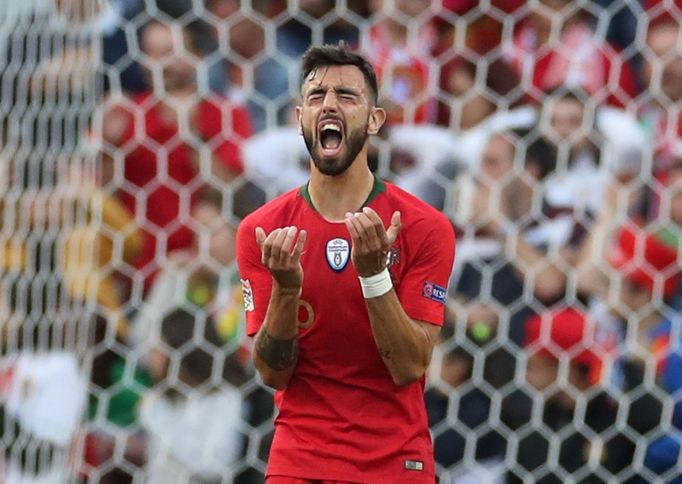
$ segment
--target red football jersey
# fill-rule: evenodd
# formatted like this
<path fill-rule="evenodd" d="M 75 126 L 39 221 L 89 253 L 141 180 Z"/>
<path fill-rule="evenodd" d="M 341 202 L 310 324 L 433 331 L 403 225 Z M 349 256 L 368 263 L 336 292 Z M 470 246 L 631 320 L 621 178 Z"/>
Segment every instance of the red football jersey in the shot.
<path fill-rule="evenodd" d="M 299 357 L 294 373 L 287 387 L 275 395 L 279 413 L 275 421 L 275 433 L 266 474 L 354 482 L 434 482 L 434 460 L 423 395 L 424 379 L 400 388 L 395 385 L 377 349 L 357 274 L 350 259 L 351 236 L 343 222 L 333 223 L 326 220 L 313 208 L 306 188 L 286 193 L 257 210 L 241 222 L 237 237 L 237 258 L 244 291 L 248 335 L 257 333 L 265 317 L 272 286 L 271 274 L 261 262 L 261 252 L 255 238 L 255 227 L 260 226 L 268 233 L 277 228 L 292 225 L 309 232 L 302 258 L 304 278 L 299 308 Z M 389 268 L 396 292 L 406 312 L 411 318 L 439 325 L 443 324 L 445 294 L 454 259 L 454 231 L 444 215 L 396 186 L 377 180 L 365 205 L 374 209 L 388 227 L 393 211 L 401 212 L 402 229 L 389 254 Z"/>

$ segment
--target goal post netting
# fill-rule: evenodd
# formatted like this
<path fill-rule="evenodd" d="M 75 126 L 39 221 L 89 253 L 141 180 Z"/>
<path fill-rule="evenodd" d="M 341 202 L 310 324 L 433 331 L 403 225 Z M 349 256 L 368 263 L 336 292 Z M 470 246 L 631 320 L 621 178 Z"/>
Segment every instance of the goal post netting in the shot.
<path fill-rule="evenodd" d="M 263 483 L 276 412 L 272 391 L 261 384 L 251 361 L 252 342 L 245 334 L 244 297 L 235 260 L 235 231 L 243 218 L 265 202 L 307 182 L 309 156 L 296 122 L 301 56 L 310 45 L 343 42 L 365 54 L 377 72 L 387 125 L 369 142 L 370 169 L 447 214 L 457 234 L 456 261 L 448 289 L 445 324 L 425 381 L 425 398 L 439 482 L 675 482 L 682 473 L 682 381 L 680 247 L 682 228 L 682 86 L 681 9 L 678 1 L 448 0 L 0 0 L 0 481 L 10 483 L 123 482 Z"/>

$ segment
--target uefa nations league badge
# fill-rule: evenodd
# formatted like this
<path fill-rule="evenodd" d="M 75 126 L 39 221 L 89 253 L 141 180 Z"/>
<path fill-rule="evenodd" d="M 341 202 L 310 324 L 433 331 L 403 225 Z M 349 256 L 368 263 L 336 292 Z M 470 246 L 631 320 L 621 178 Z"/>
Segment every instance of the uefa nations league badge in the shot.
<path fill-rule="evenodd" d="M 329 265 L 335 272 L 341 272 L 346 266 L 350 256 L 350 245 L 348 241 L 342 238 L 335 238 L 328 241 L 326 245 L 326 258 Z"/>

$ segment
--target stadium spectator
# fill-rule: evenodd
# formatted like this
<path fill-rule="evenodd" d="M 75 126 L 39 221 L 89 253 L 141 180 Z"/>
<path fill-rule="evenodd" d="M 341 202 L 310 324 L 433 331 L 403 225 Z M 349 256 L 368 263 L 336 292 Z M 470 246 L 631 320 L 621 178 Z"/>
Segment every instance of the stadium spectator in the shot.
<path fill-rule="evenodd" d="M 679 248 L 682 244 L 682 162 L 678 161 L 669 172 L 660 202 L 659 210 L 663 221 L 663 225 L 657 232 L 658 237 L 668 245 L 674 248 Z M 676 310 L 682 310 L 682 287 L 680 287 L 670 301 L 671 306 Z M 668 217 L 664 217 L 667 212 Z"/>
<path fill-rule="evenodd" d="M 680 391 L 682 387 L 682 358 L 679 313 L 671 312 L 665 302 L 674 295 L 679 285 L 681 264 L 678 255 L 678 246 L 671 246 L 655 234 L 648 233 L 635 225 L 629 224 L 620 229 L 615 244 L 606 258 L 618 274 L 609 302 L 612 311 L 623 321 L 619 363 L 623 390 L 633 400 L 627 424 L 641 435 L 648 434 L 646 455 L 644 461 L 646 468 L 655 474 L 672 478 L 669 482 L 681 482 L 679 476 L 679 457 L 682 450 L 682 440 L 679 435 L 682 425 L 682 400 Z M 645 375 L 652 371 L 658 384 L 665 393 L 653 392 L 642 393 L 642 388 L 648 387 Z M 661 413 L 665 405 L 673 405 L 672 413 Z"/>
<path fill-rule="evenodd" d="M 68 177 L 53 191 L 48 203 L 61 204 L 63 212 L 62 217 L 65 225 L 70 223 L 70 213 L 77 213 L 83 217 L 70 229 L 66 230 L 62 248 L 62 260 L 58 267 L 71 296 L 86 302 L 91 295 L 93 284 L 97 287 L 96 298 L 98 305 L 106 311 L 115 325 L 114 330 L 119 338 L 126 339 L 128 332 L 128 317 L 125 310 L 125 296 L 120 289 L 120 275 L 118 271 L 122 271 L 138 257 L 143 248 L 143 233 L 135 223 L 132 215 L 116 196 L 108 195 L 89 178 L 85 171 L 76 167 Z M 49 207 L 40 207 L 41 216 L 49 216 Z"/>
<path fill-rule="evenodd" d="M 490 7 L 482 5 L 478 2 L 473 0 L 441 0 L 444 12 L 452 12 L 459 16 L 470 15 L 464 38 L 464 46 L 471 51 L 479 55 L 487 54 L 502 45 L 504 25 L 499 18 L 497 12 L 503 12 L 512 15 L 525 3 L 521 0 L 491 0 L 490 5 L 498 11 L 493 14 L 487 11 Z M 439 33 L 437 42 L 433 52 L 435 57 L 448 51 L 456 43 L 457 27 L 445 16 L 438 16 L 435 21 Z M 471 12 L 476 10 L 481 11 L 481 15 L 474 16 Z"/>
<path fill-rule="evenodd" d="M 107 195 L 95 184 L 92 170 L 87 170 L 87 160 L 75 158 L 52 161 L 52 170 L 35 173 L 36 164 L 12 160 L 7 167 L 13 188 L 4 194 L 0 203 L 2 214 L 0 218 L 6 237 L 0 244 L 4 258 L 0 271 L 5 274 L 19 274 L 28 278 L 36 277 L 43 263 L 49 270 L 48 280 L 58 281 L 67 296 L 83 304 L 91 298 L 110 315 L 119 336 L 124 337 L 128 329 L 123 296 L 119 290 L 116 272 L 135 259 L 141 250 L 142 236 L 127 208 L 115 196 Z"/>
<path fill-rule="evenodd" d="M 453 154 L 456 164 L 477 172 L 484 146 L 490 136 L 497 132 L 509 129 L 530 127 L 535 123 L 536 109 L 525 103 L 526 99 L 519 87 L 521 81 L 519 77 L 504 60 L 497 59 L 485 64 L 472 62 L 462 57 L 456 58 L 442 66 L 440 78 L 441 100 L 439 107 L 439 124 L 451 127 L 457 147 Z M 447 165 L 440 164 L 439 170 L 444 172 Z M 485 83 L 481 82 L 485 75 Z"/>
<path fill-rule="evenodd" d="M 145 8 L 143 0 L 111 0 L 108 4 L 108 11 L 102 22 L 102 39 L 101 48 L 102 62 L 104 66 L 104 90 L 115 89 L 119 87 L 124 91 L 129 93 L 136 92 L 142 92 L 146 89 L 144 77 L 141 67 L 137 61 L 123 67 L 115 67 L 118 62 L 125 62 L 126 56 L 130 55 L 130 50 L 123 23 L 128 22 L 144 12 Z"/>
<path fill-rule="evenodd" d="M 234 479 L 236 472 L 231 465 L 243 452 L 243 438 L 240 430 L 244 407 L 242 395 L 237 388 L 245 380 L 241 367 L 223 353 L 224 342 L 215 329 L 215 323 L 203 313 L 192 314 L 180 308 L 165 316 L 157 333 L 156 344 L 149 356 L 149 369 L 157 385 L 153 391 L 144 396 L 140 409 L 140 421 L 147 434 L 148 458 L 145 482 L 162 484 L 173 482 L 219 482 L 223 479 Z"/>
<path fill-rule="evenodd" d="M 194 204 L 203 176 L 213 175 L 213 180 L 231 181 L 243 171 L 240 149 L 241 142 L 252 133 L 249 118 L 244 108 L 233 105 L 223 98 L 215 96 L 203 100 L 197 92 L 196 73 L 191 61 L 198 53 L 189 32 L 153 20 L 142 29 L 141 46 L 148 60 L 149 91 L 126 99 L 112 98 L 106 109 L 102 135 L 105 143 L 102 167 L 105 183 L 116 179 L 113 173 L 122 173 L 125 183 L 119 187 L 118 195 L 128 209 L 144 222 L 144 242 L 141 254 L 134 262 L 148 285 L 166 253 L 191 246 L 193 239 L 181 206 L 190 207 Z M 200 165 L 208 161 L 209 171 L 200 171 Z M 174 42 L 174 34 L 179 34 L 183 42 Z M 164 238 L 157 238 L 158 229 L 164 230 Z"/>
<path fill-rule="evenodd" d="M 213 22 L 210 29 L 214 42 L 221 51 L 215 53 L 224 63 L 226 84 L 229 84 L 227 94 L 230 100 L 247 103 L 254 130 L 258 132 L 277 124 L 276 117 L 277 111 L 268 109 L 267 105 L 277 98 L 286 94 L 288 87 L 288 72 L 286 67 L 265 51 L 265 29 L 249 16 L 242 13 L 239 0 L 205 0 L 206 8 L 217 21 Z M 256 65 L 251 64 L 261 55 L 266 56 Z M 274 15 L 269 10 L 267 14 Z M 229 28 L 225 27 L 229 21 Z"/>
<path fill-rule="evenodd" d="M 429 124 L 398 124 L 391 127 L 386 133 L 390 156 L 389 166 L 394 183 L 439 210 L 446 208 L 448 191 L 458 173 L 462 171 L 462 163 L 455 157 L 460 151 L 457 137 L 449 130 L 440 126 Z"/>
<path fill-rule="evenodd" d="M 222 351 L 227 354 L 234 371 L 239 370 L 239 382 L 255 375 L 250 359 L 250 346 L 244 338 L 245 331 L 242 293 L 234 258 L 235 228 L 226 221 L 223 211 L 223 197 L 216 190 L 205 190 L 192 211 L 192 225 L 195 232 L 194 242 L 192 248 L 172 252 L 169 256 L 169 261 L 159 273 L 133 322 L 131 343 L 137 354 L 148 355 L 149 345 L 162 323 L 163 318 L 178 306 L 190 309 L 196 314 L 209 316 L 205 323 L 216 325 L 210 332 L 220 337 Z M 272 397 L 261 387 L 250 392 L 244 399 L 244 413 L 242 417 L 247 423 L 255 427 L 267 421 L 272 415 Z M 233 482 L 238 483 L 259 482 L 256 470 L 247 469 Z M 148 363 L 147 357 L 130 359 L 139 362 L 144 366 Z"/>
<path fill-rule="evenodd" d="M 506 238 L 517 234 L 531 247 L 536 242 L 531 238 L 544 218 L 536 201 L 540 194 L 536 192 L 546 178 L 555 168 L 556 152 L 553 146 L 528 130 L 501 131 L 491 136 L 485 148 L 480 169 L 472 180 L 460 180 L 460 199 L 455 210 L 455 222 L 462 233 L 458 243 L 458 261 L 451 283 L 451 295 L 470 325 L 477 323 L 489 325 L 494 329 L 500 324 L 499 334 L 507 334 L 520 346 L 523 341 L 523 322 L 529 315 L 529 301 L 524 299 L 524 273 L 515 268 L 515 260 L 508 252 L 505 246 Z M 511 312 L 502 308 L 513 308 Z"/>
<path fill-rule="evenodd" d="M 429 13 L 429 2 L 422 0 L 392 0 L 390 9 L 383 0 L 376 3 L 374 13 L 370 19 L 371 23 L 366 37 L 361 41 L 377 73 L 379 79 L 383 105 L 387 113 L 387 125 L 406 123 L 410 124 L 432 122 L 435 116 L 433 99 L 427 88 L 434 73 L 430 72 L 428 62 L 436 33 Z M 418 29 L 408 28 L 407 22 L 418 23 Z"/>
<path fill-rule="evenodd" d="M 148 343 L 150 332 L 155 331 L 163 318 L 171 309 L 188 305 L 206 310 L 213 318 L 217 325 L 216 330 L 221 337 L 236 348 L 241 344 L 245 329 L 241 295 L 241 287 L 235 265 L 235 241 L 236 229 L 227 222 L 223 213 L 222 197 L 218 191 L 206 190 L 192 209 L 192 224 L 195 234 L 192 247 L 171 252 L 168 257 L 168 262 L 159 273 L 138 312 L 133 323 L 134 328 L 133 345 L 137 347 Z"/>
<path fill-rule="evenodd" d="M 503 45 L 506 57 L 516 70 L 529 81 L 529 95 L 538 102 L 543 98 L 543 93 L 561 86 L 584 90 L 596 98 L 600 105 L 605 102 L 618 107 L 623 107 L 638 94 L 636 79 L 627 60 L 596 33 L 586 10 L 567 0 L 543 0 L 532 5 L 529 15 L 518 23 L 512 39 Z"/>
<path fill-rule="evenodd" d="M 476 80 L 477 65 L 459 57 L 441 67 L 441 100 L 438 104 L 439 121 L 445 128 L 428 124 L 400 124 L 389 127 L 387 138 L 391 151 L 391 170 L 396 176 L 394 182 L 438 209 L 448 211 L 448 190 L 458 176 L 467 170 L 476 170 L 487 138 L 495 132 L 510 128 L 529 125 L 534 115 L 534 109 L 521 105 L 521 100 L 514 97 L 514 90 L 519 84 L 519 78 L 503 60 L 495 60 L 486 68 L 486 85 L 480 87 Z"/>
<path fill-rule="evenodd" d="M 98 474 L 98 482 L 102 484 L 124 484 L 133 482 L 133 475 L 126 469 L 143 467 L 146 460 L 146 442 L 139 426 L 138 415 L 138 408 L 141 398 L 152 385 L 149 373 L 143 368 L 135 364 L 136 359 L 120 335 L 112 335 L 111 328 L 115 325 L 101 314 L 94 314 L 91 330 L 92 338 L 89 344 L 94 348 L 90 376 L 87 435 L 85 439 L 83 467 L 81 471 L 84 477 L 92 478 Z M 116 351 L 112 348 L 115 341 Z"/>
<path fill-rule="evenodd" d="M 87 375 L 75 374 L 82 349 L 104 344 L 102 333 L 109 334 L 111 341 L 124 341 L 128 328 L 124 300 L 118 288 L 115 272 L 133 259 L 141 248 L 142 236 L 128 211 L 116 197 L 108 196 L 94 183 L 92 172 L 86 169 L 87 161 L 75 158 L 53 163 L 54 173 L 34 177 L 29 163 L 13 162 L 9 168 L 13 189 L 2 197 L 2 225 L 7 234 L 14 232 L 2 249 L 5 256 L 0 273 L 15 284 L 8 298 L 14 317 L 2 325 L 3 353 L 15 358 L 17 353 L 29 353 L 19 358 L 22 375 L 16 379 L 17 385 L 34 386 L 36 398 L 14 400 L 26 408 L 33 406 L 38 412 L 13 421 L 14 413 L 8 414 L 6 431 L 10 432 L 15 423 L 32 433 L 24 418 L 34 419 L 46 428 L 50 426 L 39 409 L 44 406 L 55 413 L 53 425 L 66 425 L 65 419 L 76 410 L 78 423 L 86 402 Z M 99 387 L 90 391 L 90 415 L 94 417 L 98 411 L 103 418 L 120 429 L 132 423 L 134 391 L 123 381 L 125 358 L 109 350 L 94 356 L 91 382 Z M 28 436 L 16 442 L 25 449 L 10 446 L 15 452 L 28 454 L 28 467 L 37 465 L 31 459 L 44 460 L 35 470 L 35 475 L 27 481 L 16 481 L 17 476 L 6 476 L 3 482 L 60 482 L 68 478 L 63 474 L 51 481 L 37 470 L 51 462 L 61 462 L 66 448 L 51 437 L 39 445 Z M 89 451 L 113 451 L 111 432 L 107 444 L 103 434 L 90 428 L 86 446 Z M 100 317 L 94 324 L 89 307 L 96 303 Z M 35 444 L 44 448 L 32 458 L 30 448 Z M 89 452 L 85 455 L 88 463 L 100 462 Z M 63 388 L 51 388 L 49 381 L 58 382 Z M 93 330 L 101 340 L 88 340 Z M 56 240 L 40 234 L 57 233 Z M 102 398 L 100 391 L 110 391 L 108 398 Z M 66 400 L 60 392 L 73 392 Z M 13 472 L 17 471 L 13 458 L 10 463 Z M 75 335 L 84 340 L 78 342 L 72 341 Z"/>
<path fill-rule="evenodd" d="M 83 301 L 70 298 L 58 273 L 32 270 L 39 261 L 29 249 L 30 260 L 12 263 L 9 271 L 3 266 L 0 287 L 0 432 L 4 440 L 0 454 L 0 481 L 7 484 L 67 482 L 75 477 L 70 457 L 78 450 L 78 439 L 87 397 L 87 373 L 82 364 L 87 346 L 74 335 L 87 335 L 89 331 L 86 306 Z M 27 265 L 19 270 L 22 263 Z"/>
<path fill-rule="evenodd" d="M 643 98 L 644 102 L 639 108 L 641 121 L 648 134 L 649 141 L 653 146 L 654 161 L 653 170 L 657 176 L 664 176 L 674 162 L 680 151 L 680 137 L 682 133 L 682 114 L 678 105 L 682 97 L 682 53 L 679 48 L 680 23 L 671 13 L 666 10 L 657 14 L 653 10 L 648 22 L 646 41 L 644 71 L 647 90 Z"/>
<path fill-rule="evenodd" d="M 515 263 L 520 271 L 533 273 L 534 293 L 537 299 L 546 304 L 552 304 L 565 295 L 568 272 L 576 265 L 585 241 L 587 231 L 601 209 L 607 185 L 612 179 L 631 180 L 638 175 L 641 169 L 643 147 L 639 144 L 642 134 L 627 115 L 607 107 L 596 108 L 584 91 L 558 89 L 546 99 L 540 117 L 541 134 L 557 148 L 556 169 L 544 179 L 542 197 L 544 220 L 524 239 L 517 237 Z"/>
<path fill-rule="evenodd" d="M 558 307 L 532 317 L 526 322 L 526 367 L 525 378 L 535 398 L 520 392 L 511 395 L 503 404 L 502 421 L 517 433 L 518 445 L 515 454 L 515 465 L 508 472 L 507 483 L 523 482 L 531 472 L 533 482 L 554 482 L 567 474 L 586 482 L 599 481 L 599 476 L 591 471 L 592 463 L 597 463 L 606 471 L 616 475 L 631 464 L 635 445 L 613 430 L 617 420 L 618 403 L 598 387 L 600 380 L 602 361 L 608 350 L 596 331 L 595 325 L 577 309 L 570 307 Z M 550 459 L 550 454 L 558 450 L 558 460 Z"/>
<path fill-rule="evenodd" d="M 680 269 L 678 228 L 675 222 L 679 195 L 677 182 L 665 191 L 661 198 L 669 212 L 659 214 L 659 218 L 646 224 L 638 217 L 628 217 L 637 186 L 613 183 L 608 189 L 603 211 L 599 216 L 590 234 L 589 250 L 581 264 L 580 283 L 606 303 L 616 324 L 606 323 L 620 334 L 619 352 L 612 378 L 613 382 L 631 401 L 627 422 L 630 429 L 640 435 L 647 435 L 647 449 L 644 461 L 647 469 L 657 475 L 672 471 L 678 458 L 680 443 L 675 431 L 682 426 L 682 407 L 679 400 L 680 383 L 677 378 L 682 370 L 682 359 L 679 355 L 679 322 L 677 314 L 670 306 L 679 290 Z M 654 392 L 648 390 L 648 375 L 654 376 L 662 391 Z M 674 409 L 670 420 L 661 413 L 665 404 L 671 404 Z M 653 480 L 645 475 L 637 482 Z M 671 424 L 673 431 L 665 431 Z"/>
<path fill-rule="evenodd" d="M 295 123 L 290 123 L 284 126 L 268 129 L 249 138 L 243 145 L 243 153 L 245 169 L 244 173 L 246 177 L 268 191 L 268 199 L 303 185 L 309 177 L 309 166 L 308 151 Z"/>
<path fill-rule="evenodd" d="M 458 57 L 441 66 L 439 86 L 441 90 L 441 94 L 448 102 L 438 102 L 437 124 L 450 127 L 458 134 L 479 126 L 487 119 L 497 112 L 503 112 L 518 106 L 524 101 L 520 87 L 520 78 L 508 63 L 500 58 L 485 64 L 485 83 L 477 82 L 477 75 L 481 77 L 478 64 L 462 57 Z"/>
<path fill-rule="evenodd" d="M 69 349 L 53 349 L 39 353 L 18 350 L 0 359 L 0 378 L 2 385 L 0 392 L 0 432 L 3 436 L 0 475 L 2 482 L 8 484 L 68 482 L 74 478 L 70 457 L 75 450 L 82 412 L 86 404 L 87 376 L 80 366 L 76 355 Z"/>

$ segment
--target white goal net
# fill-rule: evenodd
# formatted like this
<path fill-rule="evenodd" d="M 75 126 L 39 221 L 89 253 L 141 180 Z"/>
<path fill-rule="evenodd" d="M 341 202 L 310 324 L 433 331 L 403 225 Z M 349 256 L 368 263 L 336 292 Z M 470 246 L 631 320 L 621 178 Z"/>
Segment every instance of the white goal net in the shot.
<path fill-rule="evenodd" d="M 667 0 L 492 0 L 481 2 L 462 0 L 0 0 L 0 481 L 10 483 L 175 483 L 263 483 L 276 410 L 271 391 L 261 384 L 252 365 L 234 251 L 236 228 L 243 218 L 266 201 L 307 181 L 308 154 L 293 117 L 299 94 L 301 56 L 309 46 L 342 41 L 366 55 L 377 71 L 387 124 L 369 146 L 370 169 L 446 213 L 457 233 L 456 260 L 448 291 L 446 321 L 426 379 L 425 396 L 439 482 L 682 482 L 682 287 L 679 283 L 682 261 L 682 2 Z"/>

